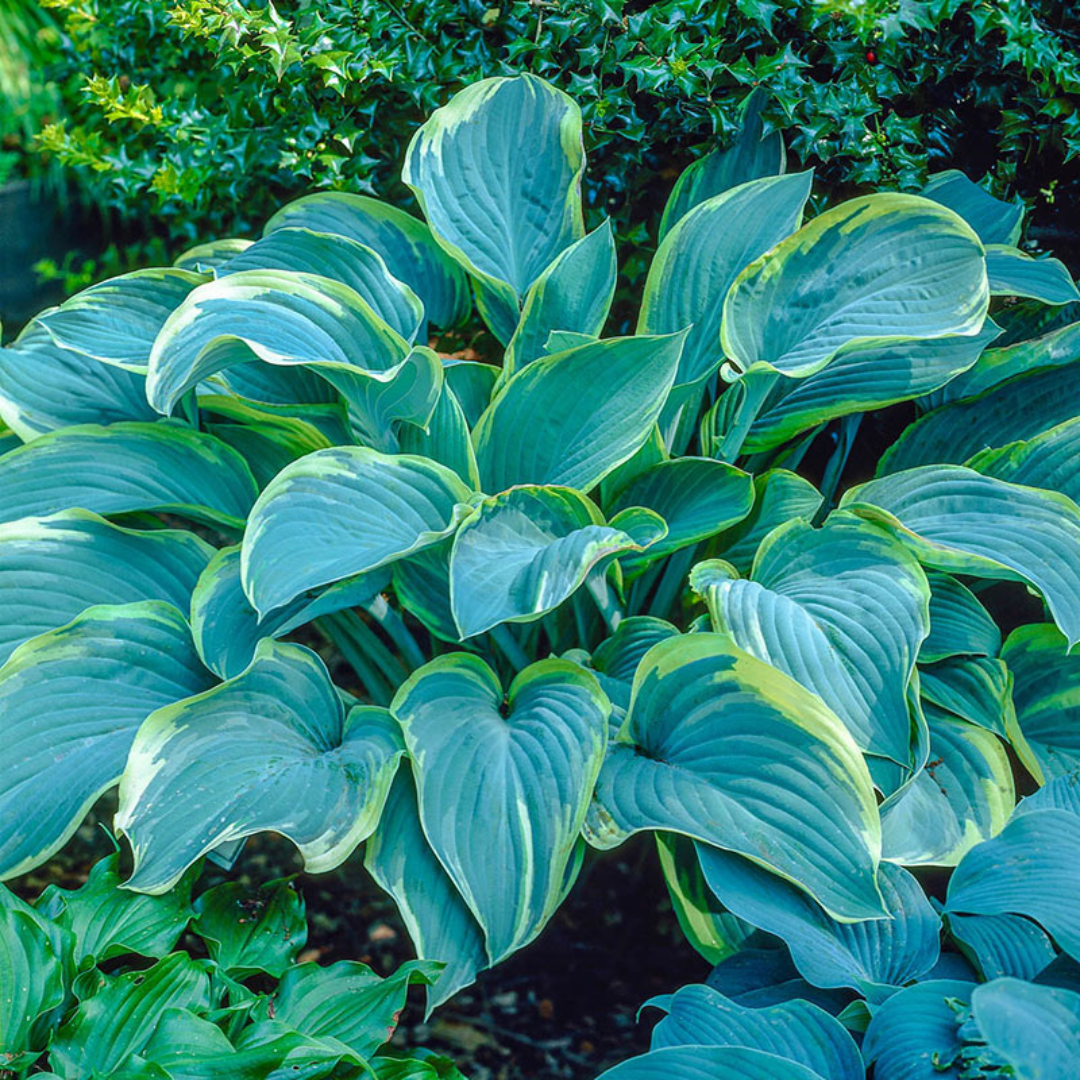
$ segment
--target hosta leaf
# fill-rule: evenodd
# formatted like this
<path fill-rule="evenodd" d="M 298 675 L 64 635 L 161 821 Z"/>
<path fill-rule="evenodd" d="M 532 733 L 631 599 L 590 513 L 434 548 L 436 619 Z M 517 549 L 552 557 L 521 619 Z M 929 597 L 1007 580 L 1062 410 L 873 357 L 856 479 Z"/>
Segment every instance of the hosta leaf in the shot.
<path fill-rule="evenodd" d="M 191 628 L 196 647 L 204 663 L 222 678 L 231 678 L 241 673 L 253 659 L 259 640 L 282 636 L 323 615 L 371 602 L 389 581 L 389 572 L 383 571 L 344 580 L 327 588 L 303 593 L 282 607 L 270 610 L 262 620 L 248 601 L 241 583 L 241 548 L 234 546 L 221 549 L 208 564 L 191 595 Z"/>
<path fill-rule="evenodd" d="M 324 967 L 310 962 L 290 968 L 282 979 L 273 1001 L 273 1017 L 305 1035 L 331 1038 L 341 1041 L 363 1057 L 368 1058 L 393 1035 L 410 984 L 432 984 L 439 971 L 439 965 L 428 961 L 414 961 L 403 964 L 390 976 L 382 979 L 364 964 L 346 960 Z"/>
<path fill-rule="evenodd" d="M 120 889 L 119 853 L 114 853 L 93 864 L 86 883 L 76 890 L 66 890 L 50 885 L 37 903 L 38 909 L 59 925 L 72 932 L 75 944 L 73 958 L 77 968 L 82 968 L 84 960 L 90 959 L 91 965 L 130 953 L 157 958 L 163 958 L 173 949 L 192 916 L 190 875 L 179 887 L 160 897 L 144 896 Z"/>
<path fill-rule="evenodd" d="M 717 1077 L 736 1077 L 740 1080 L 824 1080 L 819 1073 L 791 1059 L 759 1050 L 738 1046 L 680 1046 L 661 1048 L 623 1062 L 601 1074 L 599 1080 L 653 1080 L 660 1075 L 669 1080 L 713 1080 Z"/>
<path fill-rule="evenodd" d="M 868 342 L 842 347 L 826 368 L 802 380 L 783 379 L 774 389 L 752 425 L 741 451 L 752 454 L 779 446 L 796 435 L 830 419 L 879 408 L 921 396 L 939 388 L 959 373 L 969 369 L 1001 330 L 988 318 L 980 332 L 971 336 L 955 335 L 919 340 Z"/>
<path fill-rule="evenodd" d="M 409 556 L 395 561 L 391 566 L 394 590 L 402 604 L 424 624 L 432 634 L 445 641 L 458 643 L 459 633 L 453 617 L 450 598 L 450 557 L 452 542 L 451 538 L 420 550 Z"/>
<path fill-rule="evenodd" d="M 1032 979 L 1056 957 L 1057 953 L 1044 931 L 1035 923 L 1021 916 L 1005 914 L 1001 915 L 966 916 L 954 915 L 949 918 L 950 933 L 965 953 L 976 963 L 984 981 L 1007 976 L 1023 979 Z"/>
<path fill-rule="evenodd" d="M 920 648 L 918 660 L 922 663 L 929 663 L 955 656 L 997 656 L 1001 646 L 1001 633 L 988 612 L 969 589 L 950 575 L 930 570 L 926 575 L 930 586 L 930 632 Z"/>
<path fill-rule="evenodd" d="M 1023 581 L 1039 590 L 1070 644 L 1080 640 L 1080 511 L 1071 500 L 1052 492 L 1003 482 L 962 467 L 942 465 L 911 469 L 860 485 L 846 492 L 840 504 L 888 527 L 911 548 L 922 563 L 935 569 L 990 578 Z"/>
<path fill-rule="evenodd" d="M 132 971 L 113 976 L 95 975 L 100 987 L 93 996 L 81 1002 L 76 1011 L 54 1036 L 50 1046 L 50 1064 L 60 1068 L 65 1077 L 86 1077 L 94 1075 L 116 1075 L 131 1055 L 140 1053 L 150 1040 L 162 1012 L 170 1008 L 207 1009 L 210 1005 L 210 982 L 202 963 L 191 959 L 186 953 L 176 952 L 161 960 L 146 971 Z"/>
<path fill-rule="evenodd" d="M 201 274 L 211 273 L 237 255 L 252 245 L 253 241 L 243 238 L 222 238 L 193 246 L 180 254 L 172 263 L 175 267 Z"/>
<path fill-rule="evenodd" d="M 676 385 L 694 384 L 715 370 L 723 358 L 719 337 L 724 297 L 743 269 L 798 229 L 812 182 L 812 171 L 785 176 L 770 176 L 737 186 L 703 202 L 688 211 L 666 235 L 653 260 L 645 286 L 637 333 L 664 334 L 690 327 L 676 379 Z"/>
<path fill-rule="evenodd" d="M 922 339 L 956 335 L 973 336 L 981 330 L 987 312 L 988 292 L 982 246 L 969 227 L 953 213 L 914 195 L 878 194 L 852 199 L 822 214 L 744 269 L 725 298 L 721 338 L 724 353 L 742 369 L 768 370 L 795 377 L 805 377 L 825 367 L 841 348 L 863 343 L 885 344 L 885 339 Z"/>
<path fill-rule="evenodd" d="M 669 896 L 680 926 L 690 945 L 710 964 L 715 964 L 732 955 L 737 955 L 755 929 L 725 909 L 706 884 L 693 840 L 679 834 L 657 832 L 656 837 L 658 854 Z"/>
<path fill-rule="evenodd" d="M 597 341 L 538 359 L 511 377 L 479 420 L 473 433 L 482 484 L 486 491 L 501 491 L 517 483 L 561 485 L 587 492 L 617 466 L 629 459 L 648 437 L 659 416 L 676 371 L 685 335 L 681 333 L 661 337 L 635 336 Z"/>
<path fill-rule="evenodd" d="M 691 210 L 706 200 L 736 186 L 763 177 L 783 173 L 785 164 L 785 150 L 781 133 L 775 130 L 765 135 L 760 113 L 768 97 L 762 89 L 752 93 L 747 99 L 741 128 L 733 144 L 726 149 L 713 151 L 688 166 L 677 179 L 664 210 L 660 225 L 659 240 L 663 241 L 667 233 Z"/>
<path fill-rule="evenodd" d="M 466 511 L 465 504 L 472 492 L 452 470 L 424 458 L 402 455 L 384 455 L 367 447 L 339 447 L 312 453 L 288 466 L 269 484 L 253 507 L 243 541 L 242 568 L 243 587 L 255 609 L 263 615 L 290 602 L 304 591 L 374 569 L 433 544 L 452 533 Z M 335 505 L 334 515 L 325 514 L 326 505 Z"/>
<path fill-rule="evenodd" d="M 446 966 L 427 990 L 428 1012 L 474 981 L 477 972 L 487 966 L 483 933 L 455 885 L 431 849 L 421 825 L 411 770 L 407 765 L 398 770 L 377 829 L 368 840 L 365 851 L 365 867 L 395 901 L 420 959 L 442 961 Z"/>
<path fill-rule="evenodd" d="M 11 1070 L 29 1068 L 44 1048 L 35 1023 L 40 1017 L 63 1002 L 65 996 L 61 963 L 46 932 L 37 923 L 32 915 L 0 903 L 0 1059 Z"/>
<path fill-rule="evenodd" d="M 116 826 L 131 842 L 135 865 L 127 886 L 148 893 L 166 892 L 193 862 L 220 843 L 272 829 L 296 843 L 310 872 L 334 868 L 374 829 L 404 748 L 387 712 L 374 706 L 355 706 L 347 714 L 321 660 L 307 648 L 268 640 L 261 643 L 248 670 L 208 692 L 156 711 L 138 731 L 122 781 Z"/>
<path fill-rule="evenodd" d="M 940 921 L 915 878 L 901 867 L 883 862 L 878 879 L 887 917 L 845 924 L 830 918 L 809 896 L 743 858 L 701 844 L 697 845 L 706 882 L 727 908 L 751 924 L 786 941 L 799 972 L 812 984 L 823 987 L 850 986 L 874 1002 L 886 999 L 897 987 L 928 972 L 938 960 Z"/>
<path fill-rule="evenodd" d="M 956 865 L 966 852 L 976 844 L 1000 832 L 1015 804 L 1015 792 L 1011 768 L 1003 745 L 993 733 L 926 706 L 930 737 L 930 760 L 899 798 L 882 810 L 883 857 L 907 865 Z"/>
<path fill-rule="evenodd" d="M 1064 773 L 1045 784 L 1036 791 L 1019 802 L 1015 811 L 1016 815 L 1042 809 L 1059 809 L 1080 815 L 1080 769 L 1075 769 Z"/>
<path fill-rule="evenodd" d="M 920 692 L 923 699 L 961 718 L 1004 737 L 1008 718 L 1012 708 L 1010 697 L 1012 686 L 1008 670 L 1002 660 L 986 657 L 955 657 L 920 667 Z"/>
<path fill-rule="evenodd" d="M 1017 628 L 1009 636 L 1002 650 L 1002 656 L 1012 676 L 1012 702 L 1015 712 L 1015 727 L 1010 724 L 1009 735 L 1017 754 L 1039 782 L 1043 783 L 1075 770 L 1080 764 L 1080 655 L 1068 655 L 1066 641 L 1059 631 L 1051 625 L 1031 625 Z"/>
<path fill-rule="evenodd" d="M 153 420 L 157 415 L 146 400 L 144 377 L 58 346 L 39 323 L 33 322 L 10 347 L 0 349 L 0 417 L 24 442 L 60 428 L 86 423 L 109 423 L 126 420 Z"/>
<path fill-rule="evenodd" d="M 863 1058 L 874 1067 L 874 1076 L 880 1080 L 959 1080 L 963 1064 L 957 1060 L 962 1044 L 959 1028 L 961 1017 L 956 1003 L 969 1003 L 973 988 L 971 984 L 956 980 L 931 980 L 901 990 L 886 1001 L 872 1016 L 862 1047 Z"/>
<path fill-rule="evenodd" d="M 804 1001 L 793 1001 L 762 1008 L 740 1006 L 707 985 L 688 985 L 677 990 L 662 1006 L 667 1014 L 653 1029 L 651 1049 L 669 1046 L 742 1046 L 765 1051 L 804 1065 L 826 1080 L 863 1080 L 864 1067 L 856 1044 L 842 1024 L 817 1006 Z"/>
<path fill-rule="evenodd" d="M 410 423 L 401 425 L 398 433 L 398 442 L 401 452 L 428 458 L 453 470 L 469 487 L 479 490 L 479 471 L 466 416 L 459 400 L 446 380 L 444 368 L 444 380 L 440 394 L 426 429 Z"/>
<path fill-rule="evenodd" d="M 971 993 L 972 1012 L 980 1034 L 992 1052 L 1011 1066 L 1010 1073 L 1020 1080 L 1068 1080 L 1080 1071 L 1080 994 L 1056 987 L 1038 986 L 1013 978 L 1003 978 L 975 988 Z"/>
<path fill-rule="evenodd" d="M 344 192 L 324 191 L 293 200 L 276 213 L 264 227 L 264 236 L 284 228 L 305 228 L 316 232 L 340 235 L 370 247 L 383 258 L 390 273 L 410 287 L 423 303 L 427 319 L 444 329 L 456 325 L 466 317 L 470 308 L 468 279 L 455 262 L 444 253 L 425 223 L 402 210 L 373 198 Z"/>
<path fill-rule="evenodd" d="M 842 719 L 860 748 L 906 764 L 910 755 L 910 723 L 906 694 L 919 647 L 928 630 L 928 591 L 924 575 L 914 557 L 882 529 L 846 514 L 837 514 L 817 530 L 801 519 L 775 529 L 759 548 L 750 581 L 734 580 L 721 575 L 691 581 L 706 598 L 715 629 L 729 632 L 737 645 L 787 674 L 818 695 Z"/>
<path fill-rule="evenodd" d="M 394 699 L 391 709 L 401 724 L 413 764 L 424 833 L 483 929 L 492 964 L 535 938 L 561 899 L 563 884 L 605 748 L 609 703 L 592 675 L 568 661 L 545 660 L 528 667 L 516 677 L 505 698 L 498 679 L 481 659 L 461 652 L 436 659 L 413 674 Z"/>
<path fill-rule="evenodd" d="M 1073 418 L 1080 412 L 1080 390 L 1075 371 L 1068 366 L 1045 368 L 1010 380 L 974 399 L 952 402 L 932 411 L 910 425 L 881 457 L 877 471 L 879 476 L 925 464 L 960 463 L 989 447 L 1002 447 L 1019 440 L 1031 439 L 1046 430 Z"/>
<path fill-rule="evenodd" d="M 531 285 L 525 295 L 519 323 L 507 347 L 503 364 L 504 376 L 508 377 L 545 353 L 545 346 L 552 331 L 568 331 L 598 338 L 603 328 L 614 296 L 617 270 L 613 232 L 609 220 L 562 251 Z"/>
<path fill-rule="evenodd" d="M 491 400 L 500 370 L 490 364 L 450 358 L 445 358 L 444 363 L 445 378 L 461 406 L 470 429 L 474 427 Z"/>
<path fill-rule="evenodd" d="M 0 457 L 0 523 L 30 516 L 45 516 L 76 506 L 103 516 L 134 511 L 166 511 L 232 528 L 242 527 L 257 493 L 254 477 L 239 454 L 215 438 L 176 423 L 123 422 L 106 427 L 83 425 L 52 433 Z"/>
<path fill-rule="evenodd" d="M 678 832 L 749 857 L 815 896 L 831 911 L 847 919 L 881 915 L 875 875 L 879 846 L 879 823 L 869 775 L 853 740 L 837 717 L 813 695 L 788 677 L 739 649 L 728 635 L 701 633 L 665 640 L 649 650 L 637 669 L 630 709 L 621 735 L 611 747 L 599 780 L 585 836 L 597 846 L 612 847 L 631 833 L 653 828 Z"/>
<path fill-rule="evenodd" d="M 450 558 L 450 593 L 453 615 L 462 639 L 481 633 L 503 622 L 531 622 L 555 608 L 619 553 L 641 551 L 664 536 L 664 523 L 648 511 L 617 515 L 608 525 L 595 505 L 571 488 L 520 486 L 481 502 L 457 530 Z"/>
<path fill-rule="evenodd" d="M 67 623 L 88 607 L 99 604 L 121 604 L 147 600 L 164 600 L 183 611 L 188 608 L 195 585 L 214 550 L 191 532 L 180 530 L 135 530 L 120 527 L 84 510 L 66 510 L 45 518 L 28 517 L 0 525 L 0 663 L 23 641 Z"/>
<path fill-rule="evenodd" d="M 949 914 L 999 915 L 1004 914 L 1024 915 L 1037 921 L 1073 959 L 1080 957 L 1080 912 L 1075 901 L 1080 884 L 1080 818 L 1064 810 L 1046 809 L 1015 815 L 998 836 L 973 847 L 958 865 L 949 882 L 945 911 Z"/>
<path fill-rule="evenodd" d="M 498 306 L 516 310 L 521 297 L 558 254 L 583 235 L 580 183 L 584 167 L 580 109 L 569 96 L 539 78 L 528 74 L 511 78 L 488 78 L 470 84 L 430 116 L 411 138 L 401 178 L 413 190 L 439 243 L 495 296 Z M 529 153 L 521 153 L 519 134 L 529 132 Z"/>
<path fill-rule="evenodd" d="M 1008 444 L 997 449 L 982 450 L 969 460 L 969 466 L 979 472 L 1009 482 L 1056 491 L 1076 501 L 1080 498 L 1080 482 L 1075 465 L 1076 457 L 1080 450 L 1080 418 L 1073 418 L 1039 433 L 1030 438 Z"/>
<path fill-rule="evenodd" d="M 424 323 L 424 305 L 410 287 L 392 275 L 381 255 L 371 247 L 340 235 L 313 232 L 309 229 L 285 227 L 274 230 L 230 260 L 217 273 L 218 279 L 247 270 L 276 270 L 297 271 L 334 279 L 354 289 L 378 316 L 404 339 L 412 344 Z"/>
<path fill-rule="evenodd" d="M 821 505 L 822 496 L 811 482 L 788 470 L 776 468 L 754 477 L 754 505 L 746 518 L 719 537 L 715 552 L 741 572 L 749 575 L 758 548 L 765 537 L 776 527 L 794 518 L 812 519 Z"/>
<path fill-rule="evenodd" d="M 992 244 L 986 248 L 987 270 L 990 289 L 993 294 L 1033 298 L 1047 304 L 1058 305 L 1080 300 L 1080 295 L 1066 266 L 1056 258 L 1034 258 L 1013 246 Z"/>
<path fill-rule="evenodd" d="M 996 199 L 958 170 L 947 170 L 932 175 L 922 191 L 923 196 L 952 209 L 970 224 L 984 244 L 1014 244 L 1019 240 L 1024 212 L 1023 204 L 1009 203 Z"/>
<path fill-rule="evenodd" d="M 71 297 L 59 307 L 43 313 L 38 319 L 59 346 L 136 373 L 145 373 L 155 337 L 169 316 L 183 301 L 192 290 L 206 280 L 205 276 L 176 268 L 152 268 L 136 271 L 93 285 Z"/>
<path fill-rule="evenodd" d="M 852 1000 L 851 990 L 834 989 L 828 990 L 815 987 L 800 976 L 786 948 L 754 948 L 744 947 L 739 953 L 727 958 L 715 967 L 708 977 L 707 984 L 738 1004 L 759 1008 L 799 999 L 814 1003 L 835 1016 Z"/>
<path fill-rule="evenodd" d="M 183 617 L 168 604 L 153 601 L 122 606 L 89 608 L 70 624 L 39 636 L 17 648 L 0 671 L 0 821 L 6 822 L 0 836 L 0 879 L 16 876 L 43 862 L 69 838 L 100 794 L 118 782 L 135 732 L 146 716 L 157 708 L 206 689 L 214 680 L 198 661 Z"/>
<path fill-rule="evenodd" d="M 202 893 L 195 902 L 194 930 L 206 943 L 210 957 L 226 972 L 239 979 L 260 972 L 279 978 L 296 959 L 308 939 L 304 900 L 288 881 L 278 881 L 253 889 L 239 882 L 226 882 Z"/>

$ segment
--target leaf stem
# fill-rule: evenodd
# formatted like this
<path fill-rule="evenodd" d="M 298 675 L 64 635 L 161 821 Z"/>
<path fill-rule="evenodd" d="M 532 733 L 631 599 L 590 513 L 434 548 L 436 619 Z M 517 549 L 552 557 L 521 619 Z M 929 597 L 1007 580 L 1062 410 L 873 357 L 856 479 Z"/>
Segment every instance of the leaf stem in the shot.
<path fill-rule="evenodd" d="M 770 392 L 780 377 L 776 372 L 763 370 L 746 372 L 741 378 L 743 396 L 737 408 L 735 419 L 731 428 L 724 436 L 716 454 L 717 459 L 732 462 L 739 454 L 752 425 Z"/>
<path fill-rule="evenodd" d="M 499 624 L 491 629 L 490 633 L 491 639 L 509 662 L 515 671 L 519 672 L 531 664 L 531 659 L 519 644 L 506 624 Z"/>

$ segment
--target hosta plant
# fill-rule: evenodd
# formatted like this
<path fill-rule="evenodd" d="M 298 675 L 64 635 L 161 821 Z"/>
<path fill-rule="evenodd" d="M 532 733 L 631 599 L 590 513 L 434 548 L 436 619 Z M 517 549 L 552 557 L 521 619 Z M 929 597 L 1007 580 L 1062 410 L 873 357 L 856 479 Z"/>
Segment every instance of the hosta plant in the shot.
<path fill-rule="evenodd" d="M 232 882 L 193 893 L 197 871 L 186 875 L 177 888 L 158 898 L 121 889 L 117 854 L 93 865 L 86 883 L 74 891 L 51 886 L 31 905 L 0 887 L 0 1075 L 25 1076 L 70 1080 L 104 1076 L 134 1080 L 260 1080 L 271 1077 L 465 1080 L 450 1060 L 423 1050 L 408 1058 L 378 1052 L 393 1033 L 410 985 L 432 981 L 440 965 L 411 961 L 383 979 L 362 963 L 344 960 L 329 966 L 297 961 L 307 939 L 304 902 L 288 880 L 251 890 Z M 199 950 L 195 956 L 176 948 L 187 929 L 186 946 Z"/>
<path fill-rule="evenodd" d="M 248 834 L 270 829 L 294 841 L 310 872 L 335 867 L 365 841 L 365 865 L 396 901 L 421 958 L 446 964 L 428 995 L 433 1006 L 536 937 L 573 884 L 588 846 L 611 849 L 636 832 L 655 833 L 678 913 L 696 947 L 715 961 L 740 948 L 749 926 L 785 941 L 778 910 L 870 938 L 902 925 L 906 897 L 930 908 L 909 867 L 951 867 L 1008 838 L 1015 795 L 1011 753 L 1039 785 L 1080 764 L 1072 695 L 1080 627 L 1080 511 L 1072 448 L 1076 435 L 1077 290 L 1062 263 L 1020 251 L 1021 215 L 956 172 L 935 176 L 922 195 L 864 195 L 804 220 L 812 176 L 784 173 L 783 143 L 752 121 L 732 148 L 696 161 L 671 192 L 633 335 L 604 336 L 618 265 L 608 224 L 582 220 L 582 124 L 575 102 L 537 77 L 478 81 L 432 115 L 410 142 L 403 169 L 425 221 L 361 195 L 315 194 L 282 207 L 257 239 L 211 239 L 169 266 L 98 284 L 37 318 L 0 357 L 0 409 L 11 433 L 0 463 L 0 732 L 0 877 L 20 875 L 57 851 L 104 789 L 120 784 L 116 826 L 134 852 L 129 890 L 163 896 L 207 853 L 228 861 Z M 473 307 L 505 349 L 498 363 L 443 356 L 429 346 Z M 1036 917 L 1066 953 L 1076 942 L 1012 900 L 963 899 L 958 915 Z M 868 1011 L 925 969 L 866 973 Z M 1056 863 L 1020 868 L 1027 892 L 1063 897 Z M 1076 819 L 1056 811 L 1051 822 L 1062 851 L 1078 841 Z M 319 650 L 349 663 L 357 681 L 336 687 Z M 879 461 L 875 440 L 891 405 L 899 434 Z M 1003 642 L 1000 597 L 1028 616 Z M 796 470 L 819 460 L 816 485 Z"/>

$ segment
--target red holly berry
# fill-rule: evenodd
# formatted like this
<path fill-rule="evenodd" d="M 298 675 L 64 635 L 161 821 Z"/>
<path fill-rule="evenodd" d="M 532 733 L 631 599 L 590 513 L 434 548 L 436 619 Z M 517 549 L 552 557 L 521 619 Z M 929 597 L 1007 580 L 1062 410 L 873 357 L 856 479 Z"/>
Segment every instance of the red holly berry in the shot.
<path fill-rule="evenodd" d="M 868 50 L 865 55 L 868 63 L 872 64 L 876 63 L 877 59 L 876 53 L 872 50 Z"/>

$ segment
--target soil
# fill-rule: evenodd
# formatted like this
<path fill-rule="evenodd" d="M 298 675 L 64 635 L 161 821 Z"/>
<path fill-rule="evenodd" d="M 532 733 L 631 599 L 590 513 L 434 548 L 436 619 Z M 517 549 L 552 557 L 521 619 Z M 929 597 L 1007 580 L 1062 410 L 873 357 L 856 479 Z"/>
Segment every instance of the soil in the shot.
<path fill-rule="evenodd" d="M 659 1014 L 649 1010 L 639 1024 L 636 1011 L 648 998 L 706 978 L 710 966 L 684 942 L 668 897 L 651 837 L 642 835 L 607 853 L 590 852 L 576 886 L 539 939 L 447 1002 L 425 1024 L 421 991 L 414 989 L 391 1045 L 401 1051 L 423 1045 L 452 1057 L 469 1080 L 590 1080 L 615 1063 L 648 1049 L 650 1027 Z M 393 903 L 366 872 L 358 852 L 336 871 L 319 875 L 298 874 L 297 884 L 308 906 L 309 939 L 300 959 L 326 963 L 357 958 L 384 975 L 415 954 Z M 74 889 L 84 881 L 93 862 L 113 849 L 103 825 L 112 819 L 116 795 L 103 798 L 73 839 L 43 867 L 8 884 L 24 899 L 34 899 L 50 882 Z M 260 883 L 300 871 L 300 860 L 291 843 L 270 833 L 252 837 L 231 874 L 208 865 L 198 888 L 203 889 L 228 878 Z M 179 946 L 199 955 L 199 941 L 189 936 Z"/>

